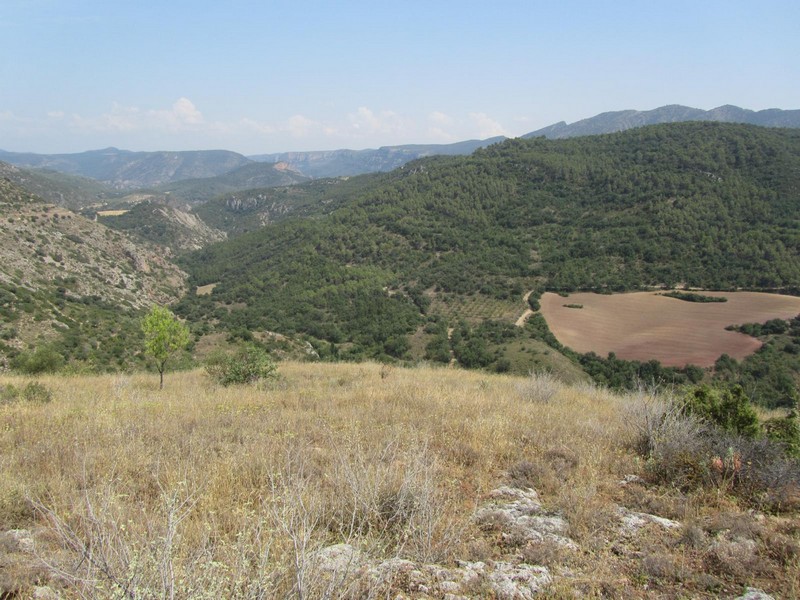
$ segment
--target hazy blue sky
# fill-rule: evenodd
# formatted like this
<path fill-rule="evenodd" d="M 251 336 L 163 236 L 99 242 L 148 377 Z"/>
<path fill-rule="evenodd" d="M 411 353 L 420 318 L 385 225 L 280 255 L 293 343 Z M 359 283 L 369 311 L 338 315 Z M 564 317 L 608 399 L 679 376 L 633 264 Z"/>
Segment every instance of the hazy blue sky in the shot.
<path fill-rule="evenodd" d="M 441 143 L 500 135 L 520 135 L 561 120 L 571 122 L 606 111 L 633 108 L 641 111 L 672 103 L 708 109 L 727 103 L 753 109 L 800 109 L 800 4 L 799 0 L 723 1 L 467 1 L 341 2 L 214 0 L 0 0 L 0 148 L 13 151 L 70 152 L 112 146 L 136 150 L 225 148 L 249 154 L 278 151 L 370 147 L 408 143 Z"/>

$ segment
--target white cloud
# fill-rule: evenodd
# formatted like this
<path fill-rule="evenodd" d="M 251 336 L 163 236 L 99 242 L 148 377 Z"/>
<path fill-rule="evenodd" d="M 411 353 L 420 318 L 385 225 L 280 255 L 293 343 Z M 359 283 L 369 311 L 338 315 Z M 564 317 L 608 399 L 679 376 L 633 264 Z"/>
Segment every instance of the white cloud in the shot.
<path fill-rule="evenodd" d="M 129 107 L 114 103 L 110 112 L 94 117 L 87 117 L 77 114 L 73 114 L 70 120 L 70 124 L 73 128 L 81 131 L 85 130 L 99 132 L 128 132 L 142 128 L 143 123 L 142 115 L 137 107 Z"/>
<path fill-rule="evenodd" d="M 348 120 L 352 132 L 358 137 L 378 134 L 385 135 L 399 135 L 405 132 L 408 128 L 406 121 L 400 115 L 393 111 L 389 110 L 384 110 L 377 113 L 364 106 L 358 108 L 356 113 L 352 113 L 348 115 Z"/>
<path fill-rule="evenodd" d="M 452 125 L 454 121 L 453 117 L 445 113 L 438 111 L 434 111 L 428 115 L 429 121 L 437 125 L 444 126 Z"/>
<path fill-rule="evenodd" d="M 275 132 L 276 128 L 272 125 L 267 123 L 263 123 L 249 118 L 244 118 L 239 121 L 239 125 L 245 130 L 263 134 L 270 134 Z"/>
<path fill-rule="evenodd" d="M 35 117 L 22 116 L 0 108 L 0 138 L 19 145 L 40 144 L 53 146 L 54 139 L 63 148 L 67 139 L 71 149 L 112 145 L 134 149 L 164 147 L 188 148 L 222 147 L 255 153 L 272 151 L 325 149 L 335 147 L 355 149 L 409 143 L 449 143 L 472 138 L 484 138 L 508 134 L 500 122 L 484 112 L 450 113 L 438 110 L 416 115 L 399 113 L 389 109 L 374 109 L 364 105 L 337 115 L 297 114 L 265 121 L 253 116 L 240 116 L 227 121 L 210 120 L 193 101 L 186 97 L 181 97 L 165 107 L 142 107 L 116 102 L 107 110 L 98 114 L 72 113 L 59 109 L 48 110 Z"/>
<path fill-rule="evenodd" d="M 455 116 L 439 111 L 434 111 L 427 115 L 428 126 L 426 132 L 428 138 L 441 142 L 453 142 L 473 138 L 483 139 L 508 134 L 505 129 L 499 122 L 483 112 L 473 112 Z"/>
<path fill-rule="evenodd" d="M 480 112 L 478 113 L 470 113 L 468 118 L 472 121 L 473 126 L 477 127 L 478 135 L 481 139 L 498 136 L 507 136 L 509 135 L 500 123 L 490 117 L 485 113 Z"/>
<path fill-rule="evenodd" d="M 433 140 L 446 143 L 458 141 L 458 136 L 452 134 L 439 127 L 431 127 L 427 129 L 428 136 Z"/>
<path fill-rule="evenodd" d="M 296 137 L 306 137 L 314 130 L 318 129 L 319 125 L 314 121 L 302 115 L 297 114 L 289 118 L 286 126 L 286 130 Z"/>
<path fill-rule="evenodd" d="M 195 125 L 202 125 L 205 121 L 203 115 L 189 99 L 181 97 L 172 105 L 171 109 L 163 110 L 151 110 L 145 113 L 147 119 L 152 119 L 157 127 L 159 125 L 165 126 L 174 131 L 179 131 Z"/>
<path fill-rule="evenodd" d="M 157 109 L 143 110 L 135 106 L 127 106 L 114 102 L 110 111 L 101 115 L 88 117 L 78 114 L 73 114 L 70 119 L 70 124 L 74 129 L 101 132 L 123 132 L 167 130 L 173 132 L 198 130 L 202 125 L 212 130 L 219 124 L 207 124 L 200 110 L 188 98 L 180 97 L 169 109 Z M 58 118 L 62 115 L 61 111 L 52 111 L 47 115 L 52 118 Z"/>

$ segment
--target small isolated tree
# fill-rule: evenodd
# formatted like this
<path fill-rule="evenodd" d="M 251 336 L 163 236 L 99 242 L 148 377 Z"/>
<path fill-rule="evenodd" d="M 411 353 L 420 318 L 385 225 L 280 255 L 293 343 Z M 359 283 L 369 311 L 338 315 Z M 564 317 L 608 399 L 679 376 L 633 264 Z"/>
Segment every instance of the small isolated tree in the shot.
<path fill-rule="evenodd" d="M 163 376 L 167 361 L 174 353 L 185 348 L 190 340 L 188 327 L 183 323 L 166 307 L 154 306 L 144 318 L 141 325 L 145 340 L 145 352 L 154 359 L 160 378 L 160 385 L 159 389 L 163 389 Z"/>

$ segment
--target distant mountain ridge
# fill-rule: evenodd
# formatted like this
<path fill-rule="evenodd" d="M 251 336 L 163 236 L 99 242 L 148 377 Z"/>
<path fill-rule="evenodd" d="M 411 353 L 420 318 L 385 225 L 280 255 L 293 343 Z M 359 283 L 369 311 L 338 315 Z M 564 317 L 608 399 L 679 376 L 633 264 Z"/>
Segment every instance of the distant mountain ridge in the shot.
<path fill-rule="evenodd" d="M 386 146 L 375 149 L 355 150 L 345 149 L 325 151 L 291 152 L 255 155 L 248 158 L 260 162 L 285 163 L 292 169 L 310 177 L 316 178 L 342 176 L 350 176 L 368 173 L 391 171 L 415 159 L 436 155 L 469 155 L 475 150 L 504 140 L 503 135 L 483 140 L 470 140 L 449 144 L 422 144 Z"/>
<path fill-rule="evenodd" d="M 164 187 L 187 180 L 200 180 L 230 175 L 234 181 L 200 181 L 193 185 L 190 204 L 211 197 L 206 193 L 196 193 L 202 187 L 218 187 L 217 195 L 242 188 L 241 182 L 251 177 L 253 187 L 288 185 L 299 182 L 292 179 L 334 177 L 391 171 L 413 160 L 435 155 L 468 155 L 476 150 L 506 140 L 502 135 L 482 140 L 469 140 L 448 144 L 420 144 L 385 146 L 376 149 L 287 152 L 245 156 L 235 152 L 220 150 L 168 152 L 138 152 L 109 148 L 73 154 L 41 154 L 0 151 L 0 160 L 19 167 L 47 169 L 94 179 L 116 190 L 127 190 L 158 187 L 163 191 L 176 191 Z M 569 124 L 563 121 L 520 136 L 524 138 L 544 137 L 554 139 L 611 133 L 649 125 L 693 121 L 710 121 L 756 125 L 766 127 L 800 128 L 800 110 L 770 109 L 755 111 L 726 104 L 708 111 L 680 105 L 667 105 L 647 111 L 627 110 L 607 112 Z M 276 163 L 284 176 L 261 173 L 254 163 Z M 249 165 L 251 170 L 237 173 L 233 172 Z"/>
<path fill-rule="evenodd" d="M 19 167 L 32 168 L 44 168 L 74 175 L 89 177 L 119 190 L 125 190 L 156 186 L 182 180 L 222 175 L 252 162 L 241 154 L 225 150 L 136 152 L 112 148 L 72 154 L 52 154 L 14 153 L 0 150 L 0 160 Z"/>
<path fill-rule="evenodd" d="M 677 122 L 700 121 L 709 121 L 748 124 L 769 127 L 800 128 L 800 110 L 769 109 L 758 111 L 754 111 L 731 105 L 724 105 L 707 111 L 680 105 L 669 105 L 646 111 L 627 110 L 602 113 L 592 117 L 569 124 L 563 121 L 521 136 L 525 138 L 543 137 L 555 139 L 612 133 L 642 126 Z"/>
<path fill-rule="evenodd" d="M 648 125 L 694 121 L 710 121 L 749 124 L 770 127 L 800 128 L 800 110 L 771 109 L 754 111 L 727 104 L 707 111 L 680 105 L 667 105 L 648 111 L 627 110 L 604 113 L 569 124 L 563 121 L 523 135 L 522 138 L 544 137 L 554 139 L 611 133 Z M 275 153 L 249 156 L 252 160 L 263 162 L 284 162 L 297 171 L 313 178 L 355 175 L 374 172 L 390 171 L 416 159 L 434 155 L 469 155 L 477 149 L 508 139 L 502 136 L 481 140 L 471 140 L 450 144 L 429 144 L 386 146 L 377 149 L 320 151 Z"/>

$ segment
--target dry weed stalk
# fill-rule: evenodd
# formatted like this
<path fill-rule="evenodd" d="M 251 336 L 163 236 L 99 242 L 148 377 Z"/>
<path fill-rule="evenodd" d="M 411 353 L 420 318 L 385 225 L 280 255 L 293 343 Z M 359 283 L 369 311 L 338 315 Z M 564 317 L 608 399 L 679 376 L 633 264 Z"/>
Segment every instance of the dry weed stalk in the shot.
<path fill-rule="evenodd" d="M 520 396 L 525 402 L 540 403 L 549 403 L 561 388 L 561 384 L 556 377 L 549 372 L 544 371 L 542 372 L 532 372 L 524 383 L 518 384 L 517 389 Z"/>

